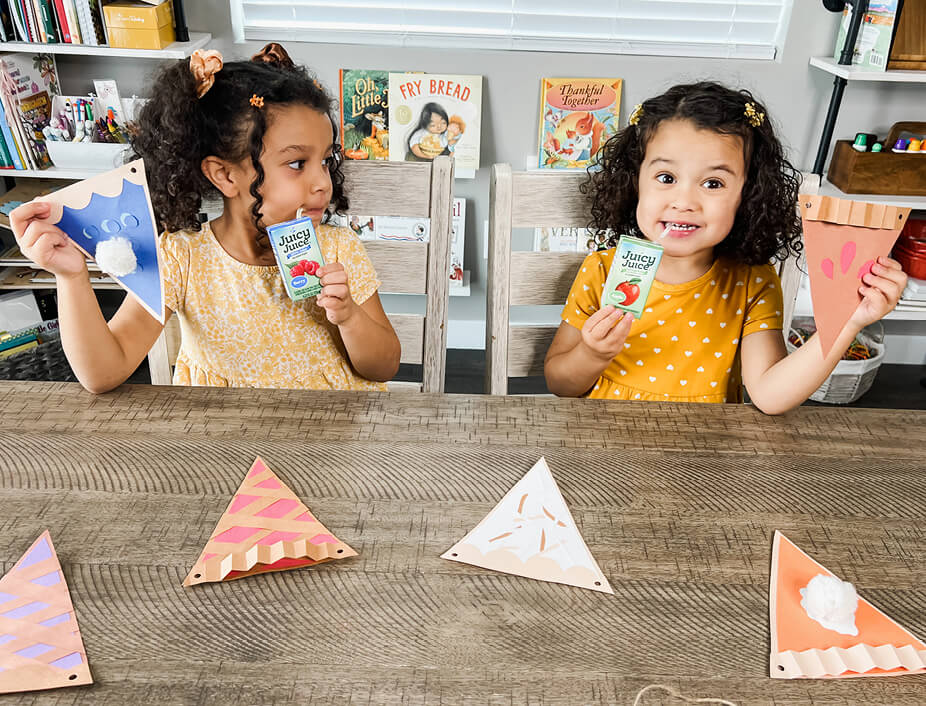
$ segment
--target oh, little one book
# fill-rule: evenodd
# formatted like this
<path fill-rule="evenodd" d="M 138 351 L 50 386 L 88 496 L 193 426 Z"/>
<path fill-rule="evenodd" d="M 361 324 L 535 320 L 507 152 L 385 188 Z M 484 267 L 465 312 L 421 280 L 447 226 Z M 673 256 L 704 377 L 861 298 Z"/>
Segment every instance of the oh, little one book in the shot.
<path fill-rule="evenodd" d="M 389 72 L 379 70 L 368 70 L 340 69 L 341 120 L 341 130 L 344 155 L 348 159 L 371 160 L 389 160 L 389 137 L 388 94 Z"/>
<path fill-rule="evenodd" d="M 601 147 L 618 129 L 622 79 L 568 78 L 542 78 L 541 83 L 541 94 L 539 128 L 539 167 L 555 169 L 583 169 L 592 164 Z"/>
<path fill-rule="evenodd" d="M 480 157 L 482 76 L 409 73 L 389 73 L 388 125 L 390 130 L 389 161 L 430 161 L 440 155 L 451 155 L 454 160 L 455 177 L 474 178 Z"/>

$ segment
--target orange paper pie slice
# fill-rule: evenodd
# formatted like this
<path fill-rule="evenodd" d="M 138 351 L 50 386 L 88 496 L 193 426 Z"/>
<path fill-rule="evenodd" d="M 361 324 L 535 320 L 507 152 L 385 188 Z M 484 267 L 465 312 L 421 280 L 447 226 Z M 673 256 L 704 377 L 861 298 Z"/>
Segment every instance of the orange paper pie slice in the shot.
<path fill-rule="evenodd" d="M 468 534 L 444 554 L 442 558 L 538 580 L 565 584 L 613 594 L 611 587 L 592 556 L 577 527 L 544 458 L 541 458 L 527 474 L 509 491 L 489 514 Z"/>
<path fill-rule="evenodd" d="M 225 581 L 267 572 L 293 569 L 358 555 L 352 548 L 332 535 L 296 496 L 266 465 L 261 459 L 257 458 L 216 527 L 203 552 L 183 582 L 184 587 L 201 583 Z"/>
<path fill-rule="evenodd" d="M 86 655 L 66 581 L 47 529 L 0 581 L 0 693 L 20 692 L 89 684 L 93 683 Z"/>
<path fill-rule="evenodd" d="M 782 534 L 776 531 L 773 544 L 769 597 L 771 642 L 770 673 L 771 678 L 833 678 L 906 675 L 926 672 L 926 645 L 859 595 L 855 619 L 858 635 L 849 635 L 828 629 L 810 617 L 801 605 L 800 589 L 805 588 L 812 578 L 820 574 L 834 576 L 831 572 L 808 556 Z"/>
<path fill-rule="evenodd" d="M 801 206 L 805 252 L 810 281 L 814 316 L 824 356 L 828 354 L 838 336 L 863 299 L 858 291 L 863 277 L 880 256 L 888 256 L 910 212 L 908 209 L 815 195 L 801 195 Z"/>

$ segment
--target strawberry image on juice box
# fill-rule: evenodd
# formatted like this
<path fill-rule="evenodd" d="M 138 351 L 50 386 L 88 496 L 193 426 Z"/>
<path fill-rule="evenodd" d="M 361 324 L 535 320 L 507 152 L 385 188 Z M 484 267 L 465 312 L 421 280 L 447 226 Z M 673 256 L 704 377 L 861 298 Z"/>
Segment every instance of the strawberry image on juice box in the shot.
<path fill-rule="evenodd" d="M 293 301 L 298 301 L 318 295 L 321 290 L 320 280 L 316 273 L 325 263 L 318 242 L 311 217 L 298 217 L 294 220 L 281 223 L 266 228 L 278 266 L 280 270 L 287 293 Z"/>
<path fill-rule="evenodd" d="M 621 235 L 605 284 L 601 300 L 602 307 L 609 304 L 633 314 L 637 320 L 641 317 L 650 290 L 663 252 L 663 247 L 647 240 Z"/>

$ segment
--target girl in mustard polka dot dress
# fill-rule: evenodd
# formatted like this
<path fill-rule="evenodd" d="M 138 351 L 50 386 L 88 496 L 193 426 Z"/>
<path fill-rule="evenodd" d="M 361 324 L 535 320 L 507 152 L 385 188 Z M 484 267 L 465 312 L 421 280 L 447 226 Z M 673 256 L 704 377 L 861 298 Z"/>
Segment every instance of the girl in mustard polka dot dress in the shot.
<path fill-rule="evenodd" d="M 712 82 L 676 86 L 636 108 L 628 126 L 606 143 L 599 156 L 601 169 L 590 176 L 593 231 L 609 234 L 608 249 L 588 255 L 579 270 L 562 313 L 562 322 L 545 359 L 545 374 L 549 390 L 561 396 L 689 402 L 741 402 L 741 382 L 758 408 L 769 414 L 782 413 L 803 403 L 831 372 L 859 330 L 893 310 L 907 281 L 897 261 L 882 257 L 863 278 L 862 301 L 825 359 L 817 335 L 788 356 L 781 331 L 783 306 L 779 279 L 769 261 L 800 251 L 801 222 L 796 208 L 800 176 L 786 159 L 763 106 L 747 91 L 736 91 Z M 641 319 L 600 301 L 620 233 L 631 233 L 663 245 L 665 249 Z"/>
<path fill-rule="evenodd" d="M 401 347 L 378 298 L 379 279 L 359 240 L 351 230 L 326 224 L 332 212 L 347 209 L 332 100 L 305 69 L 294 65 L 280 44 L 271 44 L 250 60 L 224 63 L 217 51 L 199 52 L 162 70 L 141 113 L 131 146 L 144 159 L 154 211 L 166 232 L 158 241 L 167 316 L 179 315 L 182 340 L 172 382 L 183 385 L 379 390 L 398 368 Z M 80 382 L 91 392 L 102 392 L 122 384 L 141 362 L 164 327 L 129 296 L 111 321 L 104 320 L 92 290 L 83 256 L 58 228 L 36 220 L 49 216 L 49 205 L 33 201 L 11 213 L 12 226 L 25 255 L 56 275 L 63 349 Z M 313 221 L 325 264 L 318 272 L 322 289 L 318 297 L 294 302 L 287 295 L 265 227 L 295 218 L 301 208 Z M 200 225 L 198 215 L 206 195 L 222 197 L 224 210 L 213 222 Z"/>

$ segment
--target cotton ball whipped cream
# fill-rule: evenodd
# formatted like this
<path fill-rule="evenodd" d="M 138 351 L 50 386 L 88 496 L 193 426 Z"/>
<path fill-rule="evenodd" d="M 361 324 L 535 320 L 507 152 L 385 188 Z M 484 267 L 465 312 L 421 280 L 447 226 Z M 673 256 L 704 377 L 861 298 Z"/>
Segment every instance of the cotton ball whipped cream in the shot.
<path fill-rule="evenodd" d="M 95 254 L 96 263 L 102 271 L 115 277 L 122 277 L 133 273 L 137 268 L 137 260 L 131 243 L 126 237 L 115 237 L 98 243 Z"/>
<path fill-rule="evenodd" d="M 855 614 L 858 604 L 858 597 L 853 584 L 828 575 L 818 574 L 811 579 L 805 588 L 800 589 L 802 607 L 810 618 L 821 624 L 824 628 L 848 635 L 858 635 L 858 630 L 855 624 Z"/>

